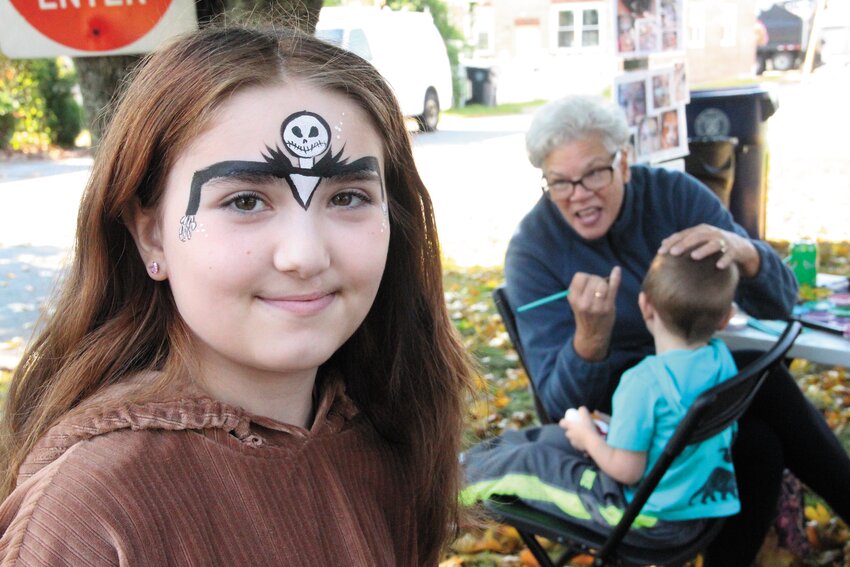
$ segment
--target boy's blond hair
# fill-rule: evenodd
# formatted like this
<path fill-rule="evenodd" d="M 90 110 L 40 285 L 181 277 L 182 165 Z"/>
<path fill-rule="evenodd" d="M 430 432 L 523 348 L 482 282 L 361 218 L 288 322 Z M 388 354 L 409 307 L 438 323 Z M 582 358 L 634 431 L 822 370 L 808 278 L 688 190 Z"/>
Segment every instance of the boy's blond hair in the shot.
<path fill-rule="evenodd" d="M 663 322 L 671 332 L 691 343 L 708 340 L 722 324 L 731 307 L 739 277 L 737 266 L 733 264 L 724 269 L 718 269 L 716 265 L 722 254 L 718 252 L 700 260 L 691 259 L 692 248 L 678 256 L 659 253 L 652 262 L 642 285 L 642 290 Z"/>

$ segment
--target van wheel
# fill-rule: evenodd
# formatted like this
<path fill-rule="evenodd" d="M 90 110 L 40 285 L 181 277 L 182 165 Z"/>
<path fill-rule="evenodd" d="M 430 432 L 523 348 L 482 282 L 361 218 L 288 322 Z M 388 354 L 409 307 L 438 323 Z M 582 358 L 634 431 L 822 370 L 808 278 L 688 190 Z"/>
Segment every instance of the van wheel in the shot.
<path fill-rule="evenodd" d="M 439 104 L 438 97 L 435 91 L 429 89 L 426 94 L 423 107 L 423 113 L 416 117 L 417 122 L 420 130 L 424 132 L 432 132 L 436 130 L 439 118 Z"/>

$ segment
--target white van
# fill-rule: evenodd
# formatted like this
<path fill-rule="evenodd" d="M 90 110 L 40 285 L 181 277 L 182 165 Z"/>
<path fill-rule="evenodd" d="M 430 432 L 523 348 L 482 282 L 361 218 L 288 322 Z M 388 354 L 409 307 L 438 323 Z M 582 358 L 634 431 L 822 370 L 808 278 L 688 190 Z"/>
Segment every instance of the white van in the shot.
<path fill-rule="evenodd" d="M 452 82 L 451 69 L 445 45 L 429 12 L 394 11 L 372 7 L 346 7 L 325 7 L 321 9 L 316 30 L 316 36 L 353 52 L 373 64 L 393 88 L 404 115 L 416 118 L 421 130 L 432 131 L 436 129 L 440 110 L 450 108 L 452 103 Z"/>

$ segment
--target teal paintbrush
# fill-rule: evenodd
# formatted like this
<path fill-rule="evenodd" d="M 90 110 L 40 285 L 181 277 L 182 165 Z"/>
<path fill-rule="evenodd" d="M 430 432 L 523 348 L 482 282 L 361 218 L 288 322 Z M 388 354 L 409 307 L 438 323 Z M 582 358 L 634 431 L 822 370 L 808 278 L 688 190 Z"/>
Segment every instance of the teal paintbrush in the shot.
<path fill-rule="evenodd" d="M 521 306 L 517 308 L 517 312 L 523 312 L 557 300 L 565 298 L 569 295 L 569 290 L 565 290 L 542 298 Z"/>

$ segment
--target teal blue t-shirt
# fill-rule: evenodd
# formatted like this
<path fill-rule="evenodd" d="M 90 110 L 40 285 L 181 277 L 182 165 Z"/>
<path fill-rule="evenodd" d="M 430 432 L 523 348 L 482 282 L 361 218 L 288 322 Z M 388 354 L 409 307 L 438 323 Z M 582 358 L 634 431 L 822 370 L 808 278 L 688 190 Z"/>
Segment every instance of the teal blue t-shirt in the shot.
<path fill-rule="evenodd" d="M 660 456 L 663 448 L 695 399 L 703 392 L 736 374 L 737 368 L 729 350 L 721 340 L 713 339 L 706 346 L 693 350 L 675 350 L 648 357 L 623 374 L 613 397 L 612 416 L 607 441 L 609 445 L 626 450 L 647 452 L 646 476 Z M 731 448 L 734 426 L 699 444 L 688 446 L 672 464 L 643 509 L 643 513 L 665 520 L 682 520 L 732 515 L 740 510 L 733 465 L 731 461 Z M 626 486 L 625 495 L 630 502 L 633 497 L 634 490 Z"/>

